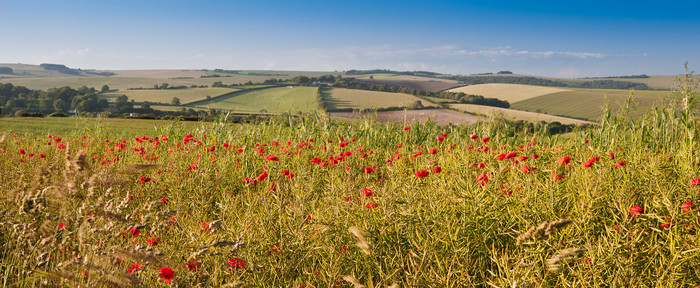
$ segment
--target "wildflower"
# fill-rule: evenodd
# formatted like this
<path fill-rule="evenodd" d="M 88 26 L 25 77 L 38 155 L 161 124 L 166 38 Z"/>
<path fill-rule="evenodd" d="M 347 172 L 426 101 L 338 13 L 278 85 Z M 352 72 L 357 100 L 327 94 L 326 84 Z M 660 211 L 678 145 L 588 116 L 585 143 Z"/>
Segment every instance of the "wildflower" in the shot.
<path fill-rule="evenodd" d="M 245 269 L 245 263 L 241 258 L 235 257 L 233 258 L 232 258 L 226 262 L 226 265 L 230 266 L 229 271 L 232 269 Z"/>
<path fill-rule="evenodd" d="M 594 157 L 592 158 L 588 161 L 587 162 L 582 164 L 584 167 L 589 168 L 599 159 L 598 157 Z"/>
<path fill-rule="evenodd" d="M 377 195 L 373 193 L 373 190 L 372 189 L 364 188 L 363 191 L 363 196 L 366 197 L 376 197 Z"/>
<path fill-rule="evenodd" d="M 140 230 L 135 228 L 136 227 L 133 227 L 128 231 L 132 234 L 133 238 L 137 238 L 140 232 Z"/>
<path fill-rule="evenodd" d="M 201 268 L 201 263 L 193 259 L 183 265 L 188 269 L 188 270 L 192 272 L 196 271 Z"/>
<path fill-rule="evenodd" d="M 488 177 L 486 173 L 483 173 L 479 175 L 476 180 L 478 182 L 483 186 L 488 183 Z"/>
<path fill-rule="evenodd" d="M 369 166 L 367 167 L 365 167 L 364 170 L 366 174 L 369 174 L 374 172 L 374 168 Z"/>
<path fill-rule="evenodd" d="M 175 274 L 173 270 L 171 268 L 167 267 L 163 267 L 157 270 L 160 272 L 160 277 L 158 278 L 164 279 L 166 283 L 170 283 Z"/>
<path fill-rule="evenodd" d="M 413 158 L 415 158 L 423 154 L 421 153 L 423 152 L 419 151 L 412 155 Z"/>
<path fill-rule="evenodd" d="M 168 203 L 169 201 L 168 199 L 164 197 L 164 199 L 163 197 L 160 201 L 160 205 L 161 204 L 163 205 Z"/>
<path fill-rule="evenodd" d="M 614 164 L 616 168 L 617 167 L 622 167 L 627 165 L 627 162 L 625 161 L 621 161 L 619 162 L 618 162 Z"/>
<path fill-rule="evenodd" d="M 378 207 L 378 204 L 371 202 L 368 203 L 366 203 L 365 206 L 367 209 L 370 209 Z"/>
<path fill-rule="evenodd" d="M 408 126 L 406 126 L 402 129 L 405 131 L 409 131 L 410 129 L 410 127 Z"/>
<path fill-rule="evenodd" d="M 440 173 L 442 170 L 443 169 L 439 166 L 437 166 L 433 169 L 432 173 Z"/>
<path fill-rule="evenodd" d="M 272 155 L 268 155 L 267 157 L 266 155 L 266 160 L 271 161 L 275 161 L 273 162 L 279 161 L 278 157 Z"/>
<path fill-rule="evenodd" d="M 444 141 L 444 137 L 440 136 L 437 136 L 436 140 L 441 143 Z"/>
<path fill-rule="evenodd" d="M 671 227 L 671 219 L 669 216 L 669 219 L 668 217 L 664 223 L 660 224 L 660 228 L 667 228 Z"/>
<path fill-rule="evenodd" d="M 431 148 L 428 153 L 431 154 L 437 154 L 437 149 L 435 148 Z"/>
<path fill-rule="evenodd" d="M 422 170 L 418 171 L 415 173 L 416 177 L 421 178 L 423 178 L 429 175 L 430 172 L 429 172 L 425 170 L 421 169 Z"/>
<path fill-rule="evenodd" d="M 25 150 L 21 148 L 20 147 L 19 154 L 23 155 L 26 154 Z"/>
<path fill-rule="evenodd" d="M 132 264 L 130 268 L 127 269 L 128 273 L 131 273 L 132 274 L 137 271 L 141 269 L 142 267 L 142 265 L 136 264 Z"/>
<path fill-rule="evenodd" d="M 684 202 L 681 206 L 683 214 L 684 213 L 690 212 L 692 210 L 694 206 L 693 202 L 689 201 L 686 202 Z"/>
<path fill-rule="evenodd" d="M 489 142 L 490 138 L 491 137 L 484 137 L 483 139 L 482 137 L 482 142 L 485 144 Z"/>
<path fill-rule="evenodd" d="M 144 184 L 151 181 L 152 179 L 149 177 L 145 176 L 141 176 L 140 179 L 141 184 Z"/>
<path fill-rule="evenodd" d="M 644 209 L 642 207 L 638 206 L 632 206 L 630 209 L 630 215 L 633 216 L 638 213 L 644 213 Z"/>
<path fill-rule="evenodd" d="M 558 159 L 558 163 L 561 165 L 565 165 L 569 164 L 570 160 L 570 157 L 568 156 L 564 156 L 566 157 L 562 157 Z"/>
<path fill-rule="evenodd" d="M 691 179 L 691 184 L 689 185 L 693 186 L 697 186 L 700 185 L 700 178 L 694 178 L 696 179 Z"/>
<path fill-rule="evenodd" d="M 470 137 L 472 140 L 476 140 L 480 137 L 479 136 L 475 134 L 471 134 Z"/>
<path fill-rule="evenodd" d="M 615 157 L 614 153 L 612 152 L 610 152 L 609 157 L 610 159 L 614 159 Z"/>
<path fill-rule="evenodd" d="M 154 246 L 158 244 L 161 239 L 160 237 L 156 238 L 152 238 L 148 240 L 147 241 L 147 245 L 152 246 Z"/>
<path fill-rule="evenodd" d="M 58 226 L 59 230 L 61 230 L 65 228 L 66 224 L 65 222 L 60 222 Z M 691 204 L 692 206 L 692 201 Z"/>
<path fill-rule="evenodd" d="M 317 164 L 317 165 L 320 164 L 321 160 L 322 159 L 317 158 L 313 158 L 313 159 L 309 161 L 309 162 Z"/>
<path fill-rule="evenodd" d="M 268 174 L 267 171 L 263 171 L 262 173 L 258 175 L 257 180 L 259 182 L 267 178 Z"/>
<path fill-rule="evenodd" d="M 207 222 L 203 221 L 201 223 L 202 229 L 201 227 L 200 231 L 208 231 L 210 229 L 210 225 Z"/>

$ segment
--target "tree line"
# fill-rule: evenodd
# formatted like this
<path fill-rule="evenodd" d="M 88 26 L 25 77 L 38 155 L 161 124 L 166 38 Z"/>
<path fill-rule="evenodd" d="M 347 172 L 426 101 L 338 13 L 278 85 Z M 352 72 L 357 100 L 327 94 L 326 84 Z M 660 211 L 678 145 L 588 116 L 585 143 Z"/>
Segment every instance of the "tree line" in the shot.
<path fill-rule="evenodd" d="M 529 76 L 471 76 L 459 75 L 457 76 L 444 76 L 440 78 L 456 80 L 462 83 L 471 85 L 495 83 L 518 84 L 557 87 L 583 88 L 592 89 L 620 89 L 651 90 L 645 83 L 637 83 L 626 81 L 604 80 L 599 80 L 579 82 L 565 82 L 561 81 Z"/>
<path fill-rule="evenodd" d="M 89 112 L 100 112 L 109 106 L 107 99 L 99 99 L 94 88 L 90 88 L 83 86 L 77 89 L 68 87 L 52 88 L 45 91 L 39 90 L 34 90 L 21 86 L 16 86 L 10 83 L 0 84 L 0 109 L 3 114 L 11 114 L 21 112 L 33 112 L 47 114 L 58 112 L 68 112 L 68 110 L 75 110 Z"/>

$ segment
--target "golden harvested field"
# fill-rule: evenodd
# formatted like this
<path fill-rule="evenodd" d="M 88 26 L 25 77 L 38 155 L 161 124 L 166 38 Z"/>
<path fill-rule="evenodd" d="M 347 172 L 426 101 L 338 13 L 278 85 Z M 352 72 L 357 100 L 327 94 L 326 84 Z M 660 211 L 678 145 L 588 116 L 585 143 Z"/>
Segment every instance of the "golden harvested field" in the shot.
<path fill-rule="evenodd" d="M 513 103 L 553 93 L 571 91 L 568 89 L 559 88 L 514 84 L 479 84 L 477 85 L 473 85 L 456 88 L 448 90 L 450 92 L 462 92 L 468 94 L 481 95 L 488 98 L 495 98 L 508 101 L 512 104 Z"/>
<path fill-rule="evenodd" d="M 170 103 L 173 97 L 178 97 L 183 105 L 194 101 L 203 100 L 208 96 L 214 97 L 237 91 L 240 89 L 225 88 L 217 87 L 215 88 L 198 88 L 176 89 L 159 89 L 137 90 L 123 90 L 102 94 L 102 97 L 112 99 L 120 95 L 125 95 L 129 97 L 129 100 L 133 100 L 139 102 L 147 101 L 157 103 Z"/>
<path fill-rule="evenodd" d="M 503 117 L 503 118 L 516 121 L 521 120 L 537 123 L 541 121 L 550 122 L 559 122 L 563 124 L 591 124 L 592 122 L 570 118 L 555 116 L 539 113 L 524 111 L 503 108 L 470 104 L 450 104 L 449 107 L 462 111 L 489 116 Z"/>
<path fill-rule="evenodd" d="M 329 95 L 326 96 L 327 109 L 333 109 L 354 108 L 358 109 L 373 108 L 403 107 L 410 105 L 416 101 L 421 101 L 422 105 L 428 107 L 435 107 L 436 105 L 409 94 L 384 92 L 364 90 L 359 90 L 339 88 L 332 88 Z"/>

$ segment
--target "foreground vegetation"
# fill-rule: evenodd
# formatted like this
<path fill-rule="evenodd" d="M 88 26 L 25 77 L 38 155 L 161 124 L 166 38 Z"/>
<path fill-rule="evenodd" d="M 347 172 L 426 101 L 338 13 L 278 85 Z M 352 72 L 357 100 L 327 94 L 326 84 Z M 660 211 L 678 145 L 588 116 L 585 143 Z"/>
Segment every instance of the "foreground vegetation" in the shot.
<path fill-rule="evenodd" d="M 659 109 L 632 123 L 625 110 L 604 115 L 600 127 L 553 137 L 544 132 L 504 126 L 502 122 L 486 122 L 467 127 L 383 124 L 369 121 L 339 124 L 323 116 L 275 118 L 259 125 L 203 123 L 196 127 L 174 123 L 137 133 L 113 133 L 86 123 L 84 129 L 58 133 L 48 126 L 27 131 L 4 125 L 0 148 L 3 155 L 2 192 L 0 271 L 3 286 L 197 286 L 386 287 L 392 285 L 413 287 L 488 286 L 506 287 L 599 286 L 700 286 L 699 211 L 695 207 L 700 189 L 699 129 L 692 113 L 692 90 L 686 90 L 687 110 Z"/>

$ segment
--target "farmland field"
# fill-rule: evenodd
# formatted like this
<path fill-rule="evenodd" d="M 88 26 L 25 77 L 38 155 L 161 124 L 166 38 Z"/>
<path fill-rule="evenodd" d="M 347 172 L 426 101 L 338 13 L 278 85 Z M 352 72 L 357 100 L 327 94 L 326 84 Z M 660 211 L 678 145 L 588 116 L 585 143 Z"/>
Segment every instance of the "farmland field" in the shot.
<path fill-rule="evenodd" d="M 329 114 L 333 117 L 345 119 L 356 119 L 371 118 L 376 116 L 376 120 L 387 122 L 392 122 L 404 124 L 411 124 L 415 122 L 424 123 L 431 121 L 438 125 L 443 126 L 451 124 L 456 125 L 467 125 L 476 123 L 479 119 L 473 116 L 460 113 L 444 109 L 423 109 L 419 110 L 393 111 L 382 111 L 366 115 L 350 112 L 330 112 Z"/>
<path fill-rule="evenodd" d="M 160 103 L 170 103 L 173 97 L 178 97 L 183 105 L 184 105 L 190 102 L 202 100 L 206 99 L 209 96 L 214 97 L 233 92 L 238 91 L 238 89 L 215 87 L 217 88 L 197 88 L 175 89 L 156 89 L 134 90 L 122 90 L 99 95 L 104 98 L 111 99 L 121 95 L 125 95 L 129 97 L 129 100 L 134 100 L 138 102 L 146 101 Z"/>
<path fill-rule="evenodd" d="M 410 105 L 416 101 L 421 101 L 422 105 L 428 107 L 436 106 L 434 104 L 423 100 L 415 96 L 408 94 L 363 90 L 359 90 L 339 88 L 332 88 L 329 93 L 325 97 L 328 110 L 335 109 L 342 109 L 347 108 L 360 109 L 377 108 L 402 107 Z"/>
<path fill-rule="evenodd" d="M 450 107 L 458 110 L 488 116 L 493 116 L 496 118 L 503 118 L 516 121 L 521 120 L 537 123 L 541 121 L 550 122 L 559 122 L 563 124 L 591 124 L 591 122 L 575 119 L 544 114 L 540 113 L 530 112 L 504 108 L 469 104 L 449 104 Z"/>
<path fill-rule="evenodd" d="M 462 92 L 467 94 L 480 95 L 489 98 L 495 98 L 508 101 L 512 104 L 521 101 L 540 96 L 555 93 L 569 91 L 569 89 L 549 87 L 515 84 L 480 84 L 476 85 L 471 85 L 447 90 L 450 92 Z"/>
<path fill-rule="evenodd" d="M 586 119 L 593 121 L 598 120 L 602 113 L 602 109 L 607 98 L 612 107 L 620 107 L 627 97 L 621 94 L 608 94 L 596 92 L 574 91 L 554 93 L 532 98 L 511 104 L 511 108 L 521 110 L 546 113 L 550 115 L 561 115 L 571 117 Z M 664 100 L 655 97 L 634 96 L 637 106 L 637 111 L 629 116 L 636 118 L 643 114 L 652 104 L 659 103 Z"/>
<path fill-rule="evenodd" d="M 209 102 L 192 105 L 184 105 L 190 107 L 195 107 L 203 109 L 213 108 L 227 111 L 240 112 L 260 112 L 264 110 L 270 113 L 277 113 L 290 112 L 294 113 L 301 112 L 309 112 L 318 109 L 316 97 L 317 87 L 295 87 L 291 88 L 285 87 L 276 87 L 250 91 L 243 91 L 219 98 L 213 99 Z"/>

